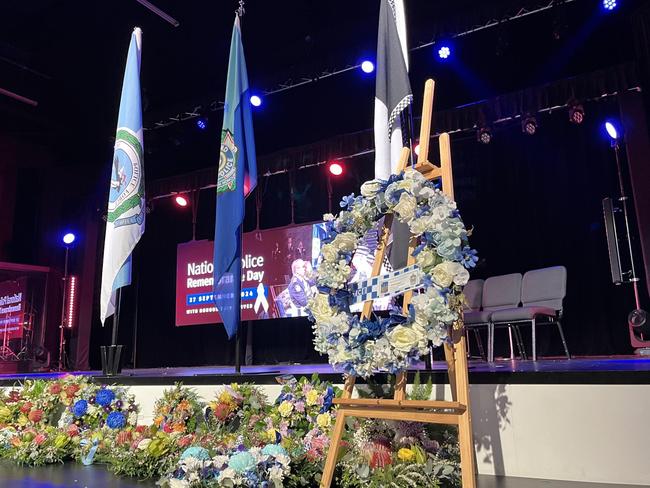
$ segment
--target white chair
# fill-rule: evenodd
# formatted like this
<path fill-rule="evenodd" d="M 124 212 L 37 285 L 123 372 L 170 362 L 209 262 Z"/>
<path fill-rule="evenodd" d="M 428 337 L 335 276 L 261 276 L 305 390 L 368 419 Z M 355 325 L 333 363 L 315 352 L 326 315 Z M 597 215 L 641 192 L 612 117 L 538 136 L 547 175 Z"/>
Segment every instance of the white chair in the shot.
<path fill-rule="evenodd" d="M 474 334 L 480 356 L 485 360 L 486 357 L 479 329 L 482 327 L 488 327 L 488 323 L 480 321 L 481 317 L 480 310 L 481 312 L 484 280 L 480 279 L 476 279 L 468 281 L 463 290 L 465 298 L 464 322 L 466 327 L 466 331 L 468 348 L 468 356 L 471 357 L 469 331 L 472 330 Z M 473 321 L 478 320 L 478 322 Z"/>
<path fill-rule="evenodd" d="M 561 323 L 563 307 L 563 300 L 566 294 L 566 286 L 567 272 L 564 266 L 552 267 L 528 271 L 523 277 L 521 289 L 521 307 L 510 307 L 495 311 L 491 315 L 492 327 L 499 325 L 514 326 L 518 341 L 522 342 L 519 326 L 529 324 L 532 328 L 532 360 L 537 360 L 536 325 L 557 325 L 567 359 L 571 359 Z"/>

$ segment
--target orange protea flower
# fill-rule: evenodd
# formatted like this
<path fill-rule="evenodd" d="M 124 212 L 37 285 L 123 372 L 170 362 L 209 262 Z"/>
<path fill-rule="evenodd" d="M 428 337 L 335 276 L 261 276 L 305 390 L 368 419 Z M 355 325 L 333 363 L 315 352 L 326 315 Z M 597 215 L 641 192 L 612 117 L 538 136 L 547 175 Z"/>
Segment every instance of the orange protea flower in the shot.
<path fill-rule="evenodd" d="M 168 405 L 164 405 L 161 409 L 161 413 L 164 415 L 168 414 L 170 411 L 170 407 Z"/>
<path fill-rule="evenodd" d="M 191 407 L 189 401 L 188 401 L 185 399 L 179 403 L 177 408 L 181 410 L 190 410 Z"/>
<path fill-rule="evenodd" d="M 164 418 L 163 416 L 159 416 L 154 419 L 154 423 L 157 427 L 161 427 L 160 426 L 164 420 Z"/>
<path fill-rule="evenodd" d="M 181 433 L 185 431 L 185 426 L 181 423 L 175 423 L 173 426 L 173 431 L 179 433 Z"/>
<path fill-rule="evenodd" d="M 20 412 L 24 414 L 27 414 L 32 409 L 33 405 L 30 401 L 26 402 L 20 407 Z"/>
<path fill-rule="evenodd" d="M 19 447 L 21 444 L 21 439 L 17 436 L 15 436 L 11 438 L 11 443 L 13 447 Z"/>
<path fill-rule="evenodd" d="M 43 410 L 39 409 L 34 409 L 29 412 L 28 417 L 31 422 L 38 423 L 42 419 L 43 415 Z"/>
<path fill-rule="evenodd" d="M 370 467 L 373 469 L 378 468 L 382 468 L 388 465 L 392 464 L 392 457 L 390 449 L 386 445 L 376 442 L 372 442 L 374 443 L 370 443 L 368 447 L 370 451 Z"/>
<path fill-rule="evenodd" d="M 57 382 L 55 382 L 49 386 L 49 392 L 54 395 L 58 395 L 61 392 L 62 388 L 61 384 Z"/>
<path fill-rule="evenodd" d="M 66 387 L 65 390 L 66 395 L 70 398 L 74 397 L 76 393 L 80 390 L 80 386 L 76 384 L 71 384 Z"/>

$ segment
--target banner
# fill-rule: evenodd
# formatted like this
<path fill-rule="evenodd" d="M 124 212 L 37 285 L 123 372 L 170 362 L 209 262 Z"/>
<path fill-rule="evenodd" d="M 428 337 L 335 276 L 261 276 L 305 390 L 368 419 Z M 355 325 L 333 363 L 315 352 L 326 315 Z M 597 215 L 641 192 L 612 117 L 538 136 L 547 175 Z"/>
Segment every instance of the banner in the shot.
<path fill-rule="evenodd" d="M 323 233 L 322 224 L 317 223 L 245 233 L 243 237 L 243 248 L 241 260 L 241 321 L 307 316 L 305 308 L 308 300 L 316 291 L 314 271 L 317 267 L 321 244 L 320 237 Z M 179 244 L 177 254 L 176 299 L 176 326 L 222 323 L 213 300 L 214 269 L 212 260 L 214 245 L 212 241 L 202 240 Z M 353 273 L 351 283 L 364 280 L 370 277 L 377 238 L 376 232 L 368 235 L 359 247 L 353 259 Z M 387 309 L 391 299 L 377 300 L 375 309 Z"/>
<path fill-rule="evenodd" d="M 8 339 L 22 338 L 23 330 L 25 307 L 25 279 L 20 280 L 12 280 L 0 282 L 0 343 L 3 339 L 6 330 Z"/>

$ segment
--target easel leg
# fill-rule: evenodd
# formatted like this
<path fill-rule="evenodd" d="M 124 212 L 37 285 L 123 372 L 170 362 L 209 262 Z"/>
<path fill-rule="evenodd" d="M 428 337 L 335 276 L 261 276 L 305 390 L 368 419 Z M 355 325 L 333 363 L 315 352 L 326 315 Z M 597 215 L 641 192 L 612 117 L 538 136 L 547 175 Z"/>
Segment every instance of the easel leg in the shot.
<path fill-rule="evenodd" d="M 335 469 L 341 442 L 343 431 L 345 424 L 345 415 L 342 409 L 339 409 L 337 413 L 335 424 L 330 440 L 329 449 L 321 480 L 320 488 L 329 488 L 333 479 L 334 471 Z"/>
<path fill-rule="evenodd" d="M 461 468 L 462 484 L 463 488 L 476 488 L 476 471 L 471 416 L 469 397 L 469 387 L 465 337 L 462 334 L 456 345 L 455 364 L 455 370 L 456 376 L 458 401 L 462 404 L 466 406 L 466 410 L 462 414 L 459 419 L 458 430 L 459 428 L 459 441 L 461 461 Z"/>
<path fill-rule="evenodd" d="M 454 351 L 454 346 L 445 343 L 444 348 L 445 356 L 448 367 L 448 374 L 450 386 L 452 394 L 452 401 L 458 401 L 457 389 L 456 372 L 456 364 L 459 351 Z"/>

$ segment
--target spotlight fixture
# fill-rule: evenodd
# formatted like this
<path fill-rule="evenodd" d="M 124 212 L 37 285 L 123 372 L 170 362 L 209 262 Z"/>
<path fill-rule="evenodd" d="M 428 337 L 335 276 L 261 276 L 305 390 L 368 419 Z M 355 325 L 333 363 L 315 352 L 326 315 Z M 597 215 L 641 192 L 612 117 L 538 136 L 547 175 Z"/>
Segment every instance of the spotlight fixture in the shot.
<path fill-rule="evenodd" d="M 64 235 L 62 239 L 63 243 L 67 246 L 71 245 L 76 239 L 76 237 L 74 233 L 69 232 Z"/>
<path fill-rule="evenodd" d="M 252 95 L 250 98 L 250 102 L 253 106 L 257 107 L 261 106 L 262 102 L 262 99 L 257 95 Z"/>
<path fill-rule="evenodd" d="M 574 124 L 578 125 L 583 123 L 585 116 L 584 106 L 575 100 L 568 103 L 568 109 L 569 121 Z"/>
<path fill-rule="evenodd" d="M 535 117 L 531 115 L 527 115 L 522 122 L 522 131 L 524 134 L 532 136 L 536 133 L 538 126 L 537 121 Z"/>
<path fill-rule="evenodd" d="M 492 134 L 491 130 L 487 127 L 482 127 L 478 129 L 477 134 L 477 141 L 483 144 L 488 144 L 491 142 L 492 138 Z"/>
<path fill-rule="evenodd" d="M 188 204 L 189 203 L 187 198 L 183 195 L 177 195 L 175 198 L 175 202 L 178 206 L 182 207 L 186 207 Z"/>
<path fill-rule="evenodd" d="M 373 62 L 369 60 L 364 60 L 361 64 L 361 68 L 364 73 L 371 73 L 374 71 L 375 67 Z"/>
<path fill-rule="evenodd" d="M 418 143 L 416 143 L 414 148 L 414 152 L 416 156 L 419 156 L 420 150 L 420 144 Z"/>
<path fill-rule="evenodd" d="M 201 117 L 196 120 L 196 126 L 201 130 L 205 130 L 207 127 L 207 121 L 205 118 Z"/>
<path fill-rule="evenodd" d="M 77 282 L 77 278 L 74 274 L 68 277 L 68 284 L 66 302 L 67 302 L 66 309 L 66 317 L 65 324 L 68 328 L 72 328 L 76 322 L 76 317 L 78 297 L 77 289 L 78 287 Z"/>
<path fill-rule="evenodd" d="M 612 140 L 614 142 L 618 140 L 619 136 L 619 132 L 615 123 L 611 121 L 607 121 L 604 126 L 607 133 Z"/>
<path fill-rule="evenodd" d="M 602 4 L 604 9 L 610 11 L 611 11 L 617 7 L 617 1 L 615 0 L 603 0 Z"/>
<path fill-rule="evenodd" d="M 448 58 L 451 54 L 451 50 L 449 46 L 445 45 L 442 45 L 438 51 L 438 54 L 439 58 L 444 60 Z"/>
<path fill-rule="evenodd" d="M 340 176 L 343 172 L 343 167 L 340 163 L 336 162 L 332 162 L 334 163 L 330 163 L 328 168 L 330 173 L 335 176 Z"/>

